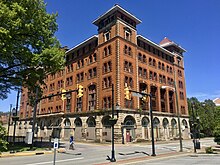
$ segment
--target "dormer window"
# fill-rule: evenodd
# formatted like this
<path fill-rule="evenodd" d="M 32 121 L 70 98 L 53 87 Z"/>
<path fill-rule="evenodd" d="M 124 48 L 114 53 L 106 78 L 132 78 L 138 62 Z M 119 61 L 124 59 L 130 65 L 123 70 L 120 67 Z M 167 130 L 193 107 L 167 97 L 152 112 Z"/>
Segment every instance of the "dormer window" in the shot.
<path fill-rule="evenodd" d="M 104 38 L 105 42 L 109 40 L 110 40 L 110 31 L 109 31 L 105 33 L 104 34 Z"/>

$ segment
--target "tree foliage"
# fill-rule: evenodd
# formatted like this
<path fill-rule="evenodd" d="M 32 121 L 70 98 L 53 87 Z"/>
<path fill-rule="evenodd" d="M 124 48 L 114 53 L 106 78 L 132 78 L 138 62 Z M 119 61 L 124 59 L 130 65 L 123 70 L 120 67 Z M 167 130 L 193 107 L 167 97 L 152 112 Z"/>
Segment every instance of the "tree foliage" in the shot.
<path fill-rule="evenodd" d="M 188 99 L 188 106 L 190 119 L 192 122 L 193 117 L 193 113 L 194 115 L 195 122 L 197 122 L 197 127 L 199 127 L 200 131 L 206 135 L 204 136 L 213 136 L 213 131 L 220 121 L 217 116 L 217 113 L 220 113 L 220 112 L 213 102 L 212 100 L 206 100 L 203 102 L 198 101 L 198 99 L 194 97 Z M 195 119 L 197 115 L 199 117 L 199 121 Z M 194 109 L 194 113 L 193 112 Z"/>
<path fill-rule="evenodd" d="M 0 70 L 0 99 L 4 99 L 7 98 L 7 94 L 14 88 L 21 86 L 28 87 L 31 91 L 36 84 L 42 84 L 47 74 L 53 73 L 61 69 L 64 63 L 64 51 L 60 50 L 60 45 L 58 41 L 54 35 L 58 28 L 56 21 L 57 14 L 48 14 L 46 11 L 46 6 L 43 0 L 18 0 L 14 1 L 4 0 L 0 0 Z"/>
<path fill-rule="evenodd" d="M 0 124 L 0 153 L 8 148 L 7 147 L 8 142 L 5 140 L 6 132 L 5 128 L 3 127 L 1 123 Z"/>

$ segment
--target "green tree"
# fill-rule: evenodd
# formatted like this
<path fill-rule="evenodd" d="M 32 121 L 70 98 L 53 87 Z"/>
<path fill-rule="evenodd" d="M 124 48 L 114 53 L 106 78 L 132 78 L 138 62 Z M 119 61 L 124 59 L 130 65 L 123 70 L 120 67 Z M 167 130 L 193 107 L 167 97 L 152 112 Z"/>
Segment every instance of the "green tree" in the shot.
<path fill-rule="evenodd" d="M 201 132 L 205 134 L 205 136 L 213 136 L 213 132 L 215 127 L 216 127 L 215 110 L 216 109 L 215 105 L 212 100 L 206 100 L 203 102 L 198 101 L 198 99 L 194 97 L 188 99 L 188 106 L 190 119 L 192 122 L 193 115 L 193 111 L 192 111 L 194 108 L 194 118 L 196 123 L 197 121 L 197 128 L 199 128 Z M 199 121 L 195 119 L 197 115 L 199 117 Z M 198 124 L 199 122 L 199 126 Z"/>
<path fill-rule="evenodd" d="M 0 153 L 5 150 L 7 149 L 7 144 L 8 144 L 6 140 L 5 141 L 6 131 L 4 127 L 3 127 L 1 123 L 0 124 Z"/>
<path fill-rule="evenodd" d="M 54 73 L 62 68 L 64 64 L 64 51 L 60 49 L 60 44 L 54 35 L 57 30 L 58 30 L 58 26 L 56 22 L 57 14 L 48 14 L 46 11 L 46 6 L 43 0 L 18 0 L 14 1 L 4 0 L 0 0 L 0 70 L 0 99 L 5 99 L 10 91 L 18 87 L 22 86 L 27 87 L 30 91 L 33 90 L 36 84 L 42 84 L 47 74 Z"/>

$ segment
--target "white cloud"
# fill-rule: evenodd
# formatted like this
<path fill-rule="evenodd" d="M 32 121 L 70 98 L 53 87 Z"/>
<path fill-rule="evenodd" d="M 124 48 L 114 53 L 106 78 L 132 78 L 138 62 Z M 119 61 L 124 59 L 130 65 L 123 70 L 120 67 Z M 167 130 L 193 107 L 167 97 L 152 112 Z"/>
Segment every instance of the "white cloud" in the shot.
<path fill-rule="evenodd" d="M 220 98 L 220 90 L 217 90 L 212 93 L 205 93 L 201 92 L 193 93 L 188 93 L 187 96 L 188 98 L 195 97 L 200 101 L 205 101 L 203 100 L 209 99 L 214 100 L 216 98 Z"/>

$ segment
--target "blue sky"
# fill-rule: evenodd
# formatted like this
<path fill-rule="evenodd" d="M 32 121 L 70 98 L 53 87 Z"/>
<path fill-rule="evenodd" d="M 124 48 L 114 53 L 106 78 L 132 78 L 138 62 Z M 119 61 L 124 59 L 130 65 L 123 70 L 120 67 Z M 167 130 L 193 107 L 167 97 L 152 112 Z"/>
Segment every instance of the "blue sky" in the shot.
<path fill-rule="evenodd" d="M 59 0 L 46 0 L 47 4 L 47 11 L 50 13 L 58 12 L 59 15 L 57 21 L 59 29 L 56 35 L 63 46 L 67 46 L 70 48 L 78 44 L 84 40 L 97 33 L 97 27 L 91 22 L 111 8 L 114 4 L 118 4 L 141 20 L 143 22 L 137 26 L 138 33 L 151 40 L 158 43 L 165 37 L 167 37 L 180 45 L 188 51 L 184 54 L 185 62 L 185 72 L 187 93 L 187 97 L 196 97 L 201 101 L 205 99 L 213 99 L 220 96 L 220 78 L 219 74 L 220 68 L 219 62 L 220 50 L 220 0 L 186 0 L 182 1 L 172 0 L 104 0 L 67 0 L 63 1 Z M 16 92 L 12 92 L 7 100 L 0 101 L 0 111 L 9 111 L 9 104 L 15 105 L 16 99 Z"/>

